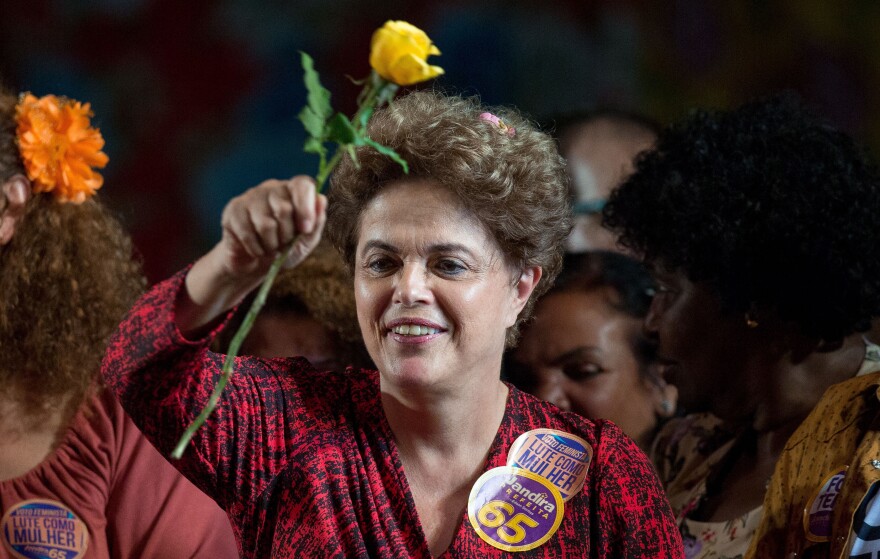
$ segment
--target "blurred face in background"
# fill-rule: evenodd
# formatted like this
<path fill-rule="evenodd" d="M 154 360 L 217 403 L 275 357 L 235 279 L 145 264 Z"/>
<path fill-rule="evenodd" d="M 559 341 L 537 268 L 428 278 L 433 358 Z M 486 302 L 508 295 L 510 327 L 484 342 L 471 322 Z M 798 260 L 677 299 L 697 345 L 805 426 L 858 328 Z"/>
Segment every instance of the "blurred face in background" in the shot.
<path fill-rule="evenodd" d="M 635 158 L 639 153 L 652 147 L 656 137 L 650 130 L 601 118 L 575 129 L 565 138 L 563 155 L 567 161 L 575 200 L 575 225 L 566 243 L 566 252 L 582 252 L 590 250 L 606 250 L 628 252 L 617 244 L 617 235 L 602 227 L 601 211 L 612 190 L 633 172 Z"/>
<path fill-rule="evenodd" d="M 268 310 L 257 317 L 246 339 L 242 344 L 240 351 L 241 355 L 251 355 L 263 358 L 273 358 L 298 356 L 305 357 L 317 370 L 342 370 L 347 364 L 339 361 L 340 347 L 338 336 L 314 318 L 301 313 Z"/>
<path fill-rule="evenodd" d="M 657 292 L 645 321 L 646 330 L 659 341 L 658 356 L 665 364 L 665 378 L 678 387 L 681 405 L 690 413 L 709 411 L 720 418 L 734 421 L 750 414 L 756 391 L 746 374 L 749 359 L 756 354 L 750 344 L 749 330 L 742 315 L 723 312 L 721 299 L 713 289 L 704 282 L 693 283 L 680 271 L 670 271 L 659 265 L 654 274 L 657 285 Z"/>
<path fill-rule="evenodd" d="M 636 350 L 642 331 L 642 320 L 624 313 L 614 306 L 618 294 L 610 287 L 599 287 L 586 291 L 565 291 L 552 293 L 539 300 L 533 321 L 528 325 L 514 354 L 510 373 L 514 383 L 523 389 L 562 408 L 593 419 L 610 419 L 644 448 L 648 445 L 658 423 L 658 415 L 670 415 L 674 406 L 673 389 L 645 372 L 650 365 L 641 362 Z"/>

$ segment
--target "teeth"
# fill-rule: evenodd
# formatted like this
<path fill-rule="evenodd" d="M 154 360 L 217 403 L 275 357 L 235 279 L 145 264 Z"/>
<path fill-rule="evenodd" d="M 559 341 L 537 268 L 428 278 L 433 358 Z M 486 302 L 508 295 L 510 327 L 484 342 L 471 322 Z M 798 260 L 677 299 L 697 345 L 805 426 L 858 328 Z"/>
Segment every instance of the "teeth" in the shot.
<path fill-rule="evenodd" d="M 392 330 L 393 332 L 400 335 L 416 336 L 429 335 L 439 332 L 439 330 L 437 329 L 419 325 L 412 324 L 396 325 Z"/>

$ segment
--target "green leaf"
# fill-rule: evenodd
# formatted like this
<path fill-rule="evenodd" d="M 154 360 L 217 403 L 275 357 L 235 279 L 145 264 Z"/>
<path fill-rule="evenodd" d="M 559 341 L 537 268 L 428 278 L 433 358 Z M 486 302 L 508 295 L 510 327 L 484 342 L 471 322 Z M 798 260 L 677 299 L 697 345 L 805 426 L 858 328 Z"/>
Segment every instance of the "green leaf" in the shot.
<path fill-rule="evenodd" d="M 354 128 L 348 118 L 344 115 L 340 113 L 336 113 L 327 124 L 327 139 L 336 142 L 341 145 L 351 144 L 354 145 L 363 145 L 363 141 L 361 137 Z"/>
<path fill-rule="evenodd" d="M 307 153 L 322 154 L 326 156 L 327 150 L 323 143 L 319 139 L 311 137 L 307 139 L 304 144 L 304 151 Z"/>
<path fill-rule="evenodd" d="M 386 103 L 390 103 L 396 94 L 399 88 L 396 84 L 389 82 L 385 82 L 380 88 L 377 97 L 377 106 L 381 106 Z"/>
<path fill-rule="evenodd" d="M 323 137 L 325 132 L 325 120 L 314 112 L 310 107 L 304 107 L 301 111 L 298 116 L 310 138 L 320 141 Z"/>
<path fill-rule="evenodd" d="M 301 52 L 301 59 L 304 72 L 304 81 L 307 91 L 307 104 L 298 115 L 310 137 L 323 140 L 325 133 L 325 123 L 332 113 L 332 109 L 330 105 L 330 92 L 321 85 L 318 73 L 314 69 L 313 59 L 306 52 Z"/>
<path fill-rule="evenodd" d="M 360 114 L 358 118 L 358 123 L 360 130 L 366 130 L 368 122 L 374 111 L 375 110 L 371 107 L 363 110 Z"/>
<path fill-rule="evenodd" d="M 349 144 L 344 146 L 344 147 L 351 158 L 356 168 L 359 169 L 360 167 L 356 154 L 355 145 Z"/>
<path fill-rule="evenodd" d="M 380 153 L 390 158 L 399 164 L 403 168 L 404 172 L 408 174 L 409 171 L 408 164 L 396 151 L 377 142 L 368 137 L 364 137 L 363 140 L 365 144 L 370 146 L 377 150 Z"/>

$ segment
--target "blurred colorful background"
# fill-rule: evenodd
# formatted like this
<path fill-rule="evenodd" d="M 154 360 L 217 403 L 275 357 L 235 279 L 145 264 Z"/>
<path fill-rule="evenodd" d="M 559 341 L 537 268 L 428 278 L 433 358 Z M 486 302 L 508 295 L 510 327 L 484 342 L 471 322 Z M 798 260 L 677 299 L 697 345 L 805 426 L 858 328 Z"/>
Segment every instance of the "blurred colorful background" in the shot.
<path fill-rule="evenodd" d="M 639 111 L 664 123 L 697 106 L 726 107 L 780 89 L 795 89 L 824 115 L 878 152 L 880 139 L 880 2 L 869 0 L 716 0 L 572 0 L 438 1 L 288 0 L 1 0 L 0 5 L 0 79 L 13 89 L 60 94 L 91 102 L 111 159 L 102 197 L 119 212 L 131 230 L 151 282 L 166 277 L 205 251 L 219 238 L 219 215 L 226 200 L 265 178 L 315 172 L 316 160 L 300 151 L 305 136 L 296 117 L 305 99 L 297 51 L 311 53 L 336 108 L 351 113 L 358 88 L 347 79 L 365 77 L 371 33 L 389 19 L 404 19 L 425 30 L 444 53 L 435 60 L 448 74 L 428 87 L 481 96 L 486 103 L 515 105 L 536 119 L 581 109 L 612 107 Z"/>

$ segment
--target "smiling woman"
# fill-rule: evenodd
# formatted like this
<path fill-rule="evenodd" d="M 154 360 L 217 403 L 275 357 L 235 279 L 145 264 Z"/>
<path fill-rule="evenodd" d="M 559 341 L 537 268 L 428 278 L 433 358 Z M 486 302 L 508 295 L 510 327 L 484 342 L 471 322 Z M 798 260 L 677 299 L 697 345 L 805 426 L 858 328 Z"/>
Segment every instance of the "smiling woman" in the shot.
<path fill-rule="evenodd" d="M 388 387 L 411 386 L 434 391 L 458 390 L 469 383 L 473 389 L 496 378 L 500 365 L 499 347 L 503 347 L 506 328 L 511 327 L 540 276 L 540 269 L 525 269 L 515 283 L 511 281 L 514 271 L 508 267 L 495 241 L 481 224 L 463 208 L 451 192 L 432 182 L 401 180 L 382 189 L 362 212 L 355 275 L 355 292 L 361 326 L 369 352 L 379 360 L 376 364 L 386 379 L 395 379 Z M 486 372 L 488 376 L 474 374 L 463 377 L 457 371 Z"/>
<path fill-rule="evenodd" d="M 681 557 L 683 552 L 664 496 L 646 456 L 615 425 L 563 412 L 500 382 L 501 357 L 535 300 L 559 270 L 562 243 L 570 228 L 564 168 L 552 141 L 512 110 L 491 114 L 476 101 L 414 92 L 374 115 L 367 132 L 374 141 L 393 149 L 409 162 L 411 173 L 405 176 L 398 164 L 367 147 L 359 148 L 356 160 L 344 159 L 334 176 L 328 203 L 308 177 L 267 181 L 230 202 L 224 212 L 224 239 L 188 270 L 157 286 L 138 303 L 113 340 L 104 363 L 105 376 L 160 449 L 167 452 L 213 386 L 224 358 L 207 349 L 229 310 L 258 285 L 278 251 L 293 242 L 288 264 L 297 266 L 317 244 L 325 228 L 353 272 L 354 294 L 361 331 L 376 369 L 320 373 L 306 359 L 241 359 L 216 412 L 194 438 L 179 467 L 227 508 L 236 525 L 246 557 L 502 557 L 509 551 L 531 551 L 529 557 Z"/>

